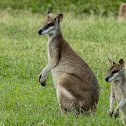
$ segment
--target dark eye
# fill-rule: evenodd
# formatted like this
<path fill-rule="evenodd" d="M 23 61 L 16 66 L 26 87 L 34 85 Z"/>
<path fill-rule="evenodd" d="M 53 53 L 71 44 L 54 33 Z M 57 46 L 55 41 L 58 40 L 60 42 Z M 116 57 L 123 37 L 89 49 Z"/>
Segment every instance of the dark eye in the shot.
<path fill-rule="evenodd" d="M 120 70 L 116 70 L 111 73 L 114 74 L 118 72 Z"/>
<path fill-rule="evenodd" d="M 55 24 L 51 23 L 49 24 L 47 25 L 49 26 L 53 26 Z"/>

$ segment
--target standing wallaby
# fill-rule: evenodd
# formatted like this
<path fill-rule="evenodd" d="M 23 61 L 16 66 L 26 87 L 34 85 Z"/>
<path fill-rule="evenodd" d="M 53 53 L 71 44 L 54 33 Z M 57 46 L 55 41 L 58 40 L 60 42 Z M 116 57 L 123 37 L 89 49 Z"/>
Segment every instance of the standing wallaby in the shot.
<path fill-rule="evenodd" d="M 89 110 L 95 110 L 98 102 L 99 96 L 99 86 L 96 78 L 94 74 L 87 64 L 83 61 L 83 60 L 71 47 L 68 43 L 63 37 L 60 28 L 60 23 L 61 23 L 63 19 L 63 14 L 59 14 L 55 19 L 51 12 L 48 12 L 47 17 L 47 19 L 40 30 L 38 31 L 39 35 L 43 35 L 48 34 L 49 38 L 48 45 L 48 56 L 49 60 L 48 64 L 42 71 L 39 77 L 39 81 L 44 87 L 45 83 L 45 79 L 47 74 L 51 69 L 52 73 L 53 79 L 57 93 L 58 101 L 60 105 L 61 111 L 62 113 L 65 112 L 69 111 L 80 112 L 80 110 L 86 114 L 89 114 Z"/>
<path fill-rule="evenodd" d="M 118 105 L 115 110 L 114 112 L 114 116 L 117 117 L 119 114 L 119 108 L 121 111 L 122 115 L 122 119 L 125 125 L 126 126 L 126 80 L 124 72 L 124 61 L 122 58 L 119 62 L 119 64 L 117 64 L 111 60 L 109 59 L 110 64 L 111 62 L 111 67 L 109 71 L 108 75 L 106 79 L 107 82 L 112 82 L 111 87 L 110 105 L 109 115 L 112 116 L 113 114 L 113 106 L 115 101 L 117 101 Z"/>

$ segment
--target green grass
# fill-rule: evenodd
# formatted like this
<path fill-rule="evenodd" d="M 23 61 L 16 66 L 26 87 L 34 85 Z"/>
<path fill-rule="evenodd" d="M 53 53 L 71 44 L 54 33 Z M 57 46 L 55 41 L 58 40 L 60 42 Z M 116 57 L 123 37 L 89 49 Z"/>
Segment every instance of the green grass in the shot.
<path fill-rule="evenodd" d="M 116 62 L 123 57 L 126 62 L 126 31 L 125 33 L 126 26 L 126 22 L 122 23 L 118 22 L 114 17 L 103 18 L 105 17 L 87 16 L 83 15 L 77 16 L 71 13 L 64 13 L 64 20 L 61 25 L 63 34 L 65 39 L 69 42 L 72 47 L 88 64 L 94 72 L 97 77 L 101 89 L 100 96 L 97 111 L 95 116 L 91 115 L 90 117 L 83 117 L 80 115 L 76 118 L 71 112 L 67 115 L 61 116 L 59 105 L 57 100 L 56 93 L 51 74 L 49 74 L 46 80 L 47 84 L 45 87 L 42 87 L 38 81 L 38 76 L 41 71 L 46 65 L 48 61 L 47 58 L 47 43 L 48 39 L 47 36 L 39 36 L 37 32 L 40 27 L 45 19 L 45 14 L 33 14 L 29 12 L 21 11 L 17 12 L 13 11 L 11 13 L 3 12 L 3 16 L 0 17 L 0 126 L 9 126 L 17 126 L 15 125 L 21 126 L 25 125 L 29 126 L 31 125 L 38 126 L 42 125 L 47 126 L 109 126 L 123 126 L 121 116 L 115 120 L 114 118 L 110 118 L 108 114 L 109 106 L 110 88 L 110 84 L 105 82 L 105 78 L 110 65 L 107 59 L 108 57 L 112 59 Z"/>

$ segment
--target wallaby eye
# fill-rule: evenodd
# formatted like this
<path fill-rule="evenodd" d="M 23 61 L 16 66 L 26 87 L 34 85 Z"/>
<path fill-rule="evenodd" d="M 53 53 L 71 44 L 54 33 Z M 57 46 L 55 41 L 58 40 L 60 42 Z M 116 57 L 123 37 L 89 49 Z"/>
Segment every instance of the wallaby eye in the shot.
<path fill-rule="evenodd" d="M 111 73 L 114 74 L 118 72 L 120 70 L 116 70 Z"/>
<path fill-rule="evenodd" d="M 49 23 L 48 26 L 53 26 L 54 24 L 53 23 Z"/>

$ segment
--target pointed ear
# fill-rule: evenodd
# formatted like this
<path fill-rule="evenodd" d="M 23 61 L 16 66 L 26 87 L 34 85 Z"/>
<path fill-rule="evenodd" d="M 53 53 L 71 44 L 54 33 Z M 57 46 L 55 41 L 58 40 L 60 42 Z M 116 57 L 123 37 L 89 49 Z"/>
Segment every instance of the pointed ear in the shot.
<path fill-rule="evenodd" d="M 55 18 L 58 23 L 62 22 L 63 18 L 63 14 L 60 14 Z"/>
<path fill-rule="evenodd" d="M 120 64 L 121 68 L 124 68 L 124 64 L 125 66 L 124 61 L 125 60 L 121 59 L 119 61 L 119 66 Z"/>
<path fill-rule="evenodd" d="M 117 64 L 115 62 L 108 58 L 109 61 L 111 65 Z"/>
<path fill-rule="evenodd" d="M 47 14 L 47 18 L 54 18 L 53 14 L 49 11 Z"/>

